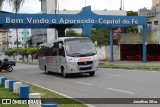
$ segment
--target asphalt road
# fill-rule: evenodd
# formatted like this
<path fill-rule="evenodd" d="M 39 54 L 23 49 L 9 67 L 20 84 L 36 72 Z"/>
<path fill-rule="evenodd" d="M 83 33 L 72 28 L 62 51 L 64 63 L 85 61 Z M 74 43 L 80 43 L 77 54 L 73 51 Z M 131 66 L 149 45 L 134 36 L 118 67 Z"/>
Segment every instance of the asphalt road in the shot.
<path fill-rule="evenodd" d="M 32 65 L 16 64 L 18 65 L 14 67 L 14 72 L 4 72 L 0 73 L 0 75 L 6 74 L 7 75 L 12 76 L 18 79 L 30 82 L 44 87 L 58 92 L 74 98 L 160 98 L 160 72 L 148 72 L 140 70 L 136 70 L 104 69 L 99 69 L 96 73 L 94 77 L 90 77 L 89 75 L 70 75 L 69 78 L 64 78 L 59 74 L 52 73 L 50 74 L 44 74 L 44 71 L 39 70 L 38 66 L 36 65 Z M 151 105 L 108 105 L 97 104 L 99 105 L 92 104 L 97 107 L 147 107 L 151 107 Z M 152 107 L 159 107 L 160 105 L 152 105 Z"/>

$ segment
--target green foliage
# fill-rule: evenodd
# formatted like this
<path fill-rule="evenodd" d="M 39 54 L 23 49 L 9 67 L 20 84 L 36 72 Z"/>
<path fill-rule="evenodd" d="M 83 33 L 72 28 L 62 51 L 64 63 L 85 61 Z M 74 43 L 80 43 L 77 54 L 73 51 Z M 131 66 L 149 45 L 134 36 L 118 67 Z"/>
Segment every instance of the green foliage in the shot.
<path fill-rule="evenodd" d="M 2 2 L 7 1 L 12 8 L 15 13 L 18 13 L 21 7 L 26 0 L 2 0 L 4 1 Z"/>
<path fill-rule="evenodd" d="M 110 38 L 109 34 L 110 36 L 109 30 L 105 28 L 100 28 L 102 29 L 96 29 L 92 30 L 92 33 L 91 38 L 93 41 L 97 41 L 98 42 L 98 46 L 100 46 L 100 47 L 104 45 L 109 45 L 110 43 Z"/>
<path fill-rule="evenodd" d="M 23 60 L 24 62 L 24 58 L 26 55 L 27 61 L 28 63 L 28 56 L 31 55 L 32 57 L 32 62 L 33 60 L 33 55 L 38 53 L 38 49 L 36 48 L 24 48 L 20 50 L 19 49 L 19 54 L 22 55 Z M 9 50 L 5 51 L 5 55 L 11 56 L 16 53 L 17 53 L 17 50 L 11 49 L 13 50 Z"/>
<path fill-rule="evenodd" d="M 38 53 L 38 49 L 36 48 L 29 48 L 29 54 L 30 54 L 32 58 L 32 63 L 33 61 L 33 55 Z"/>
<path fill-rule="evenodd" d="M 4 0 L 0 0 L 0 7 L 1 7 Z"/>
<path fill-rule="evenodd" d="M 17 53 L 17 50 L 12 49 L 14 50 L 9 50 L 5 51 L 5 55 L 11 56 L 15 53 Z"/>
<path fill-rule="evenodd" d="M 29 54 L 28 50 L 30 49 L 24 48 L 20 50 L 19 53 L 21 55 L 25 55 L 23 56 L 28 55 L 29 55 Z"/>
<path fill-rule="evenodd" d="M 137 26 L 133 26 L 131 27 L 125 27 L 124 29 L 124 33 L 138 33 L 138 27 Z M 127 11 L 127 16 L 138 16 L 138 12 L 131 11 Z"/>
<path fill-rule="evenodd" d="M 90 38 L 94 41 L 97 41 L 98 42 L 98 46 L 109 45 L 110 42 L 109 37 L 110 39 L 109 34 L 109 30 L 107 29 L 102 28 L 104 29 L 94 29 L 92 30 L 92 34 Z M 81 34 L 75 33 L 77 32 L 71 29 L 69 29 L 66 33 L 66 37 L 82 37 L 82 34 Z"/>
<path fill-rule="evenodd" d="M 132 11 L 127 11 L 127 16 L 138 16 L 138 12 Z"/>
<path fill-rule="evenodd" d="M 37 53 L 38 53 L 38 49 L 36 48 L 24 48 L 20 50 L 19 53 L 21 55 L 33 55 Z"/>
<path fill-rule="evenodd" d="M 138 33 L 138 27 L 137 26 L 133 26 L 131 27 L 125 27 L 124 29 L 124 33 Z"/>
<path fill-rule="evenodd" d="M 66 37 L 81 37 L 82 35 L 71 29 L 70 29 L 66 31 Z"/>

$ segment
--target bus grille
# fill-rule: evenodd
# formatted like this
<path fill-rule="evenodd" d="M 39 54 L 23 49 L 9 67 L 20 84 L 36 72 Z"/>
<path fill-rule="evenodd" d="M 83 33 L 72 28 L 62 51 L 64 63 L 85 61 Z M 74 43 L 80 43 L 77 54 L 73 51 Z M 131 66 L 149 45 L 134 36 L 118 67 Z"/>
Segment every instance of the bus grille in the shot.
<path fill-rule="evenodd" d="M 79 69 L 80 70 L 88 70 L 92 69 L 93 63 L 93 61 L 88 61 L 84 62 L 77 62 Z"/>
<path fill-rule="evenodd" d="M 77 62 L 78 66 L 81 65 L 86 65 L 93 64 L 93 61 L 87 61 L 85 62 Z"/>
<path fill-rule="evenodd" d="M 87 67 L 83 68 L 78 68 L 81 70 L 89 70 L 93 68 L 91 67 Z"/>

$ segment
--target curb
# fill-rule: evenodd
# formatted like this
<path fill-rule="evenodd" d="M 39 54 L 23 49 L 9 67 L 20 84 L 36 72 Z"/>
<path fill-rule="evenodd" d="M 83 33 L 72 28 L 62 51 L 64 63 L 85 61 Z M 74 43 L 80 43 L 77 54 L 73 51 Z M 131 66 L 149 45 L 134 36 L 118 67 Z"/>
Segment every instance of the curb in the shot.
<path fill-rule="evenodd" d="M 68 98 L 73 98 L 71 97 L 58 92 L 44 87 L 36 84 L 32 83 L 22 80 L 16 78 L 3 73 L 0 73 L 1 74 L 8 77 L 13 78 L 22 82 L 24 82 L 28 84 L 31 84 L 36 86 L 47 90 L 55 93 Z M 77 101 L 84 104 L 85 105 L 86 105 L 90 107 L 96 107 L 94 106 L 89 104 L 85 104 L 85 102 L 78 100 L 75 99 L 75 101 Z"/>

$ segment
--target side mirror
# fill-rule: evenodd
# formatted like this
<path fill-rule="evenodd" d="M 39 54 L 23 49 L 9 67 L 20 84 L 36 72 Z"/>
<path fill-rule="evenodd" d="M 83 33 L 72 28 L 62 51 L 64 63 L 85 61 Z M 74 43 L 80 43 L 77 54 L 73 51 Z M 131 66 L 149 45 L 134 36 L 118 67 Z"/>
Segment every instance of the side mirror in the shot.
<path fill-rule="evenodd" d="M 40 45 L 39 50 L 41 50 L 42 49 Z"/>
<path fill-rule="evenodd" d="M 95 48 L 96 47 L 97 47 L 98 44 L 96 40 L 94 43 Z"/>
<path fill-rule="evenodd" d="M 59 49 L 62 49 L 63 48 L 63 44 L 61 43 L 59 43 Z"/>

